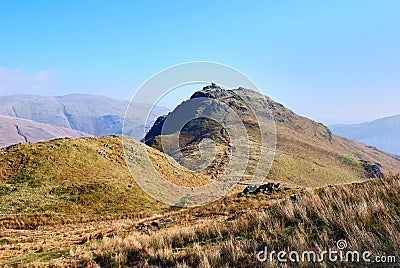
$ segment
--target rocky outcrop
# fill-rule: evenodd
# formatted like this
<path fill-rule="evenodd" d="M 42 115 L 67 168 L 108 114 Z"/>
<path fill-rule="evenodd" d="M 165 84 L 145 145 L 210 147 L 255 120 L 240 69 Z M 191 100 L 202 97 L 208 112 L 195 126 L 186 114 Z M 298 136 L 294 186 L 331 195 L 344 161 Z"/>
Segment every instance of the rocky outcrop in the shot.
<path fill-rule="evenodd" d="M 268 182 L 269 183 L 258 185 L 260 186 L 254 185 L 250 185 L 245 188 L 242 192 L 242 194 L 252 194 L 267 193 L 271 193 L 275 190 L 279 189 L 280 187 L 280 183 Z"/>
<path fill-rule="evenodd" d="M 373 164 L 369 161 L 361 160 L 362 165 L 365 171 L 365 176 L 368 178 L 384 178 L 384 174 L 381 170 L 381 168 L 382 166 L 378 163 Z"/>
<path fill-rule="evenodd" d="M 201 98 L 211 98 L 215 99 L 229 95 L 229 91 L 223 89 L 217 85 L 213 83 L 212 84 L 203 88 L 203 90 L 195 92 L 190 98 L 190 99 Z"/>

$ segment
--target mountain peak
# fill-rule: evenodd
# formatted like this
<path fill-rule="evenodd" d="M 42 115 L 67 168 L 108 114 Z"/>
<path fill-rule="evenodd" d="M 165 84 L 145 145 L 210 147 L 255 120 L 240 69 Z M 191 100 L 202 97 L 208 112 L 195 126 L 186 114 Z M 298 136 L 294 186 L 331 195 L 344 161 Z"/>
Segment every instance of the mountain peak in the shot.
<path fill-rule="evenodd" d="M 220 97 L 228 95 L 227 94 L 227 90 L 224 89 L 214 83 L 210 83 L 212 84 L 204 87 L 203 88 L 203 89 L 194 93 L 190 98 L 190 99 L 201 98 L 201 97 L 210 98 L 216 99 Z"/>
<path fill-rule="evenodd" d="M 192 99 L 199 98 L 201 97 L 217 99 L 223 97 L 228 97 L 234 95 L 235 95 L 235 91 L 250 91 L 254 93 L 256 93 L 256 92 L 250 89 L 246 89 L 242 87 L 240 87 L 236 89 L 225 89 L 214 83 L 211 83 L 211 85 L 204 86 L 203 89 L 199 91 L 197 91 L 189 98 Z"/>
<path fill-rule="evenodd" d="M 257 129 L 258 121 L 266 123 L 273 118 L 275 122 L 277 142 L 276 160 L 268 177 L 279 181 L 297 185 L 308 185 L 319 186 L 334 182 L 339 183 L 355 181 L 365 176 L 365 171 L 358 161 L 360 157 L 364 160 L 382 165 L 382 170 L 389 173 L 398 170 L 399 162 L 390 155 L 376 151 L 362 144 L 332 134 L 330 130 L 322 124 L 298 115 L 283 105 L 253 90 L 240 87 L 236 89 L 224 89 L 213 83 L 192 94 L 190 99 L 203 98 L 194 104 L 185 101 L 166 116 L 160 117 L 147 134 L 143 141 L 149 146 L 165 152 L 183 163 L 186 161 L 181 155 L 189 159 L 197 157 L 199 146 L 203 139 L 212 139 L 220 150 L 219 155 L 204 172 L 212 177 L 217 173 L 224 169 L 229 160 L 226 156 L 230 154 L 231 150 L 229 136 L 225 135 L 222 127 L 201 116 L 204 111 L 209 112 L 220 113 L 228 107 L 234 110 L 242 121 L 253 143 L 257 143 Z M 199 117 L 188 122 L 182 128 L 178 127 L 172 129 L 164 126 L 165 121 L 174 122 L 190 113 Z M 175 135 L 179 136 L 179 149 L 169 152 L 169 141 Z M 161 141 L 162 134 L 166 143 L 162 146 Z M 251 159 L 250 166 L 257 166 Z M 206 100 L 207 98 L 219 101 Z"/>

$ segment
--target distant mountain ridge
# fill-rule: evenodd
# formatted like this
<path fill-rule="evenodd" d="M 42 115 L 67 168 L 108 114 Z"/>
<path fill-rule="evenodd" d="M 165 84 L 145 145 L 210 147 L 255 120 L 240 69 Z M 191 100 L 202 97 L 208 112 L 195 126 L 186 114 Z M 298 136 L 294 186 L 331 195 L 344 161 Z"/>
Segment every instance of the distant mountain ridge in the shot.
<path fill-rule="evenodd" d="M 115 134 L 121 134 L 128 101 L 120 100 L 96 95 L 78 94 L 62 96 L 55 97 L 32 95 L 24 95 L 6 96 L 0 97 L 0 115 L 21 118 L 61 127 L 82 131 L 93 135 L 100 136 Z M 132 113 L 126 115 L 126 127 L 130 136 L 140 140 L 144 135 L 143 131 L 144 126 L 139 124 L 142 118 L 146 117 L 145 111 L 149 110 L 150 104 L 135 104 Z M 153 123 L 155 118 L 169 110 L 164 107 L 155 107 L 149 119 L 149 126 Z"/>
<path fill-rule="evenodd" d="M 357 124 L 351 124 L 349 125 L 341 124 L 329 126 L 332 131 L 336 134 L 350 138 L 376 147 L 382 150 L 396 154 L 400 156 L 400 115 L 396 115 L 387 117 L 368 122 Z"/>
<path fill-rule="evenodd" d="M 74 138 L 81 137 L 90 136 L 90 134 L 83 132 L 75 130 L 51 125 L 37 122 L 35 121 L 5 116 L 0 115 L 0 148 L 20 143 L 29 142 L 35 143 L 36 142 L 49 140 L 57 138 L 71 137 Z"/>

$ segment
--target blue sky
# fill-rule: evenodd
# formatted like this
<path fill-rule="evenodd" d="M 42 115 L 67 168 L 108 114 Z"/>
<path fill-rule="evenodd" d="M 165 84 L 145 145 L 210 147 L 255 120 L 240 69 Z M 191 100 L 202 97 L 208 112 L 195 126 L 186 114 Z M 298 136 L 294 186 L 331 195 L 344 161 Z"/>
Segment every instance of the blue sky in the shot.
<path fill-rule="evenodd" d="M 59 95 L 73 93 L 91 93 L 129 100 L 136 88 L 153 74 L 172 65 L 192 61 L 212 61 L 229 65 L 241 71 L 248 76 L 269 96 L 300 114 L 328 124 L 358 122 L 400 113 L 399 103 L 400 89 L 400 1 L 88 1 L 10 1 L 2 0 L 0 6 L 0 95 L 25 94 Z"/>

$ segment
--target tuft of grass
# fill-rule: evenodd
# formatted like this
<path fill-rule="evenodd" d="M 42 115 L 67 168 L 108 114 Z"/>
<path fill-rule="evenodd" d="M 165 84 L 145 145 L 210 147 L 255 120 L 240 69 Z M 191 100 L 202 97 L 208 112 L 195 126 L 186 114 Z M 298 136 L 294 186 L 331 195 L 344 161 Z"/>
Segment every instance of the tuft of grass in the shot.
<path fill-rule="evenodd" d="M 347 164 L 353 165 L 357 167 L 362 168 L 363 166 L 361 160 L 358 158 L 343 154 L 340 154 L 339 157 L 340 160 Z"/>

